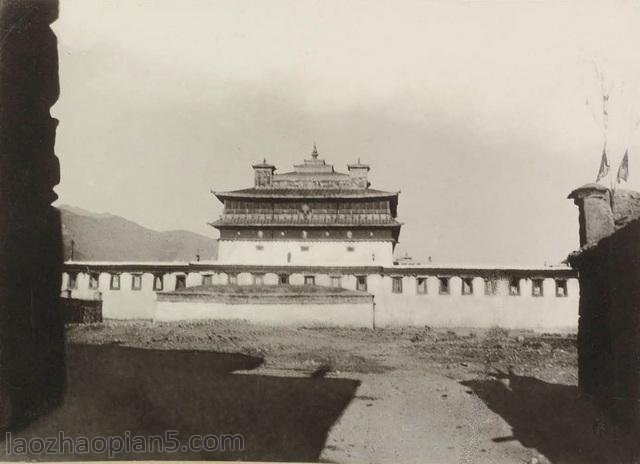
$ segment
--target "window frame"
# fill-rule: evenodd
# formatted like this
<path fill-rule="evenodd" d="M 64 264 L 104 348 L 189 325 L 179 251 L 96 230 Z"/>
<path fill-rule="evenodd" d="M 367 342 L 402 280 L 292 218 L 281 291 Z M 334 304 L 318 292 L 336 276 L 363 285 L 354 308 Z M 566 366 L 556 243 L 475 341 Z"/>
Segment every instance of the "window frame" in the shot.
<path fill-rule="evenodd" d="M 333 275 L 331 276 L 330 277 L 331 283 L 331 287 L 334 288 L 342 288 L 342 275 Z"/>
<path fill-rule="evenodd" d="M 162 291 L 164 288 L 164 282 L 163 275 L 159 274 L 154 274 L 153 286 L 153 290 L 156 291 Z M 159 289 L 157 283 L 157 282 L 159 282 Z"/>
<path fill-rule="evenodd" d="M 119 291 L 121 288 L 121 274 L 119 273 L 111 273 L 110 276 L 110 290 L 114 290 Z"/>
<path fill-rule="evenodd" d="M 264 280 L 265 274 L 263 273 L 255 273 L 257 274 L 253 274 L 253 285 L 260 286 L 264 286 Z"/>
<path fill-rule="evenodd" d="M 416 280 L 416 293 L 419 295 L 427 295 L 428 293 L 428 278 L 426 277 L 417 277 Z"/>
<path fill-rule="evenodd" d="M 392 276 L 392 293 L 397 294 L 402 294 L 403 292 L 403 278 L 400 276 Z"/>
<path fill-rule="evenodd" d="M 496 296 L 498 292 L 498 279 L 493 277 L 485 277 L 484 280 L 484 295 L 487 296 Z"/>
<path fill-rule="evenodd" d="M 201 285 L 206 286 L 210 286 L 213 284 L 212 281 L 213 275 L 211 274 L 202 274 L 202 276 Z"/>
<path fill-rule="evenodd" d="M 238 274 L 234 273 L 230 273 L 229 272 L 227 281 L 228 285 L 238 285 Z"/>
<path fill-rule="evenodd" d="M 438 277 L 439 283 L 439 295 L 450 295 L 451 291 L 451 287 L 450 282 L 451 278 L 449 277 L 444 276 L 440 276 Z"/>
<path fill-rule="evenodd" d="M 78 272 L 72 272 L 68 273 L 67 285 L 67 289 L 70 290 L 76 290 L 78 287 Z"/>
<path fill-rule="evenodd" d="M 555 293 L 556 297 L 561 298 L 569 297 L 568 296 L 568 280 L 566 279 L 554 279 L 555 283 Z M 561 287 L 563 290 L 563 294 L 559 294 L 559 291 Z M 558 284 L 563 283 L 560 285 Z"/>
<path fill-rule="evenodd" d="M 304 275 L 304 281 L 303 281 L 305 286 L 315 286 L 315 275 Z"/>
<path fill-rule="evenodd" d="M 174 288 L 175 291 L 181 290 L 186 288 L 186 277 L 188 277 L 184 274 L 178 274 L 176 276 Z M 183 286 L 179 286 L 179 282 L 183 281 Z"/>
<path fill-rule="evenodd" d="M 95 273 L 95 272 L 89 274 L 89 289 L 92 290 L 99 290 L 99 281 L 100 273 Z M 95 279 L 95 286 L 94 283 L 94 277 Z"/>
<path fill-rule="evenodd" d="M 278 278 L 279 285 L 289 285 L 290 279 L 290 275 L 288 274 L 280 274 L 279 273 Z"/>
<path fill-rule="evenodd" d="M 474 294 L 473 281 L 473 277 L 461 277 L 461 295 L 466 296 L 471 296 Z M 465 290 L 465 287 L 468 287 L 468 290 Z"/>
<path fill-rule="evenodd" d="M 132 273 L 131 276 L 131 290 L 134 291 L 140 291 L 142 288 L 142 274 L 138 273 Z M 136 281 L 138 281 L 138 285 L 136 285 Z"/>
<path fill-rule="evenodd" d="M 531 279 L 532 283 L 531 294 L 534 298 L 544 297 L 544 279 L 538 278 L 533 278 Z M 540 290 L 539 294 L 536 294 L 535 289 L 538 288 Z"/>
<path fill-rule="evenodd" d="M 521 294 L 521 289 L 520 280 L 522 280 L 518 277 L 510 277 L 508 282 L 509 286 L 509 296 L 520 296 Z M 514 293 L 513 289 L 514 287 L 517 289 Z M 513 284 L 514 281 L 516 283 L 515 287 Z"/>
<path fill-rule="evenodd" d="M 368 291 L 368 287 L 367 276 L 365 275 L 360 275 L 356 276 L 356 290 L 361 291 Z"/>

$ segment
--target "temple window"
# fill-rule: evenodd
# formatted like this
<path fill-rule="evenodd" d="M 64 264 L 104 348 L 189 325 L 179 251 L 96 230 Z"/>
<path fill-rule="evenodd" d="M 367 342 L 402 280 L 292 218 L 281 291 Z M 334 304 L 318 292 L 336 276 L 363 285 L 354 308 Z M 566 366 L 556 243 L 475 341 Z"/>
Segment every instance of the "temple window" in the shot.
<path fill-rule="evenodd" d="M 535 297 L 542 297 L 543 295 L 543 279 L 532 279 L 532 296 Z"/>
<path fill-rule="evenodd" d="M 159 291 L 163 290 L 163 276 L 161 275 L 154 275 L 153 290 L 155 291 Z"/>
<path fill-rule="evenodd" d="M 346 248 L 347 252 L 353 252 L 355 251 L 355 247 L 351 246 L 349 246 Z"/>
<path fill-rule="evenodd" d="M 427 286 L 427 278 L 425 277 L 418 277 L 416 281 L 417 283 L 417 293 L 420 294 L 427 294 L 428 289 Z"/>
<path fill-rule="evenodd" d="M 497 294 L 497 280 L 493 278 L 486 278 L 484 279 L 485 291 L 485 295 L 492 296 Z"/>
<path fill-rule="evenodd" d="M 186 288 L 186 275 L 177 275 L 176 277 L 175 290 L 180 290 Z"/>
<path fill-rule="evenodd" d="M 443 295 L 447 295 L 450 293 L 449 278 L 447 277 L 439 277 L 439 294 Z"/>
<path fill-rule="evenodd" d="M 77 289 L 77 273 L 69 273 L 68 276 L 67 288 L 70 289 Z"/>
<path fill-rule="evenodd" d="M 567 281 L 562 279 L 558 279 L 555 281 L 556 287 L 556 297 L 564 297 L 568 296 L 567 287 Z"/>
<path fill-rule="evenodd" d="M 305 275 L 304 278 L 304 284 L 307 285 L 311 286 L 315 285 L 315 276 L 311 275 Z"/>
<path fill-rule="evenodd" d="M 262 251 L 264 250 L 264 246 L 262 245 L 256 245 L 255 247 L 257 251 Z"/>
<path fill-rule="evenodd" d="M 403 289 L 402 282 L 402 277 L 393 277 L 392 280 L 392 292 L 395 293 L 402 293 Z"/>
<path fill-rule="evenodd" d="M 289 284 L 289 275 L 287 274 L 280 274 L 279 277 L 279 281 L 281 285 L 285 285 Z"/>
<path fill-rule="evenodd" d="M 228 277 L 228 284 L 231 285 L 237 285 L 238 281 L 238 279 L 237 274 L 229 274 Z"/>
<path fill-rule="evenodd" d="M 206 274 L 202 275 L 202 285 L 205 286 L 211 286 L 212 284 L 212 275 L 210 274 Z"/>
<path fill-rule="evenodd" d="M 110 283 L 110 289 L 113 290 L 119 290 L 120 288 L 120 274 L 115 273 L 117 274 L 111 274 Z"/>
<path fill-rule="evenodd" d="M 95 290 L 99 288 L 99 274 L 97 273 L 91 273 L 89 276 L 89 289 L 91 289 Z"/>
<path fill-rule="evenodd" d="M 463 278 L 462 279 L 462 295 L 472 295 L 473 293 L 473 278 L 467 277 Z"/>
<path fill-rule="evenodd" d="M 331 286 L 336 288 L 340 288 L 342 285 L 342 277 L 339 275 L 335 275 L 337 276 L 331 276 Z"/>
<path fill-rule="evenodd" d="M 254 277 L 254 285 L 260 286 L 264 285 L 264 274 L 255 274 Z"/>
<path fill-rule="evenodd" d="M 142 275 L 140 274 L 132 274 L 132 280 L 131 289 L 134 290 L 141 290 L 142 284 Z"/>
<path fill-rule="evenodd" d="M 360 291 L 367 291 L 367 277 L 365 276 L 357 276 L 356 285 L 356 289 Z"/>
<path fill-rule="evenodd" d="M 520 279 L 517 277 L 511 277 L 509 281 L 509 295 L 512 296 L 519 296 L 520 294 Z"/>
<path fill-rule="evenodd" d="M 301 246 L 300 248 L 302 252 L 306 252 L 309 251 L 309 246 Z"/>

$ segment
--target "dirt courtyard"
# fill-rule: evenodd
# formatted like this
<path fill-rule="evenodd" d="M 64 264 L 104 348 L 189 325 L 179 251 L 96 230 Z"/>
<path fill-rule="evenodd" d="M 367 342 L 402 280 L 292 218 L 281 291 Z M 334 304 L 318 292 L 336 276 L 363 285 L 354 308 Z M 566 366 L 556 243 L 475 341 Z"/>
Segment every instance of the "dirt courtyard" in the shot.
<path fill-rule="evenodd" d="M 181 436 L 216 433 L 243 434 L 243 450 L 121 453 L 115 459 L 202 459 L 346 462 L 529 463 L 591 463 L 620 462 L 622 451 L 613 453 L 611 446 L 605 446 L 600 419 L 577 394 L 576 334 L 539 334 L 492 329 L 398 329 L 272 328 L 239 322 L 163 323 L 113 321 L 99 324 L 73 325 L 68 328 L 68 383 L 65 403 L 47 417 L 41 418 L 16 432 L 14 437 L 50 437 L 62 431 L 68 436 L 122 435 L 125 431 L 145 436 L 175 429 Z M 4 446 L 2 459 L 75 460 L 106 459 L 101 454 L 9 455 Z"/>

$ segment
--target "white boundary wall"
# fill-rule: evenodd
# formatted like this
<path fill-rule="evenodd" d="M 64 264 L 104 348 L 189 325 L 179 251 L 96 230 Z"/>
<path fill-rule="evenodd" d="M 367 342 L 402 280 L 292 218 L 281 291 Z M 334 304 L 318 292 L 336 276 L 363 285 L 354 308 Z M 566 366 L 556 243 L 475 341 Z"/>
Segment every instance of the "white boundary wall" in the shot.
<path fill-rule="evenodd" d="M 543 282 L 543 296 L 532 297 L 532 278 L 520 277 L 520 295 L 514 296 L 508 295 L 508 282 L 505 277 L 498 278 L 497 295 L 484 295 L 484 279 L 476 275 L 473 279 L 473 295 L 461 295 L 462 277 L 448 274 L 450 293 L 445 295 L 439 293 L 438 275 L 428 275 L 429 269 L 416 269 L 416 275 L 394 275 L 394 268 L 386 268 L 379 273 L 366 273 L 367 291 L 374 295 L 374 307 L 370 312 L 371 324 L 362 322 L 368 317 L 354 303 L 328 310 L 328 305 L 302 305 L 230 305 L 224 308 L 213 305 L 208 310 L 203 306 L 192 307 L 188 314 L 179 309 L 180 302 L 156 302 L 156 293 L 153 289 L 153 272 L 129 272 L 120 268 L 120 290 L 110 290 L 110 273 L 101 271 L 98 290 L 89 290 L 89 273 L 92 263 L 83 263 L 85 270 L 77 272 L 77 284 L 75 289 L 68 290 L 68 272 L 63 273 L 63 295 L 86 299 L 103 298 L 103 317 L 107 319 L 149 319 L 176 320 L 183 317 L 200 319 L 205 316 L 215 318 L 240 318 L 255 322 L 279 325 L 315 324 L 321 319 L 327 324 L 340 325 L 370 326 L 375 322 L 376 327 L 422 326 L 445 327 L 487 327 L 496 326 L 544 331 L 556 331 L 577 330 L 579 295 L 578 278 L 566 276 L 566 269 L 560 269 L 557 279 L 566 280 L 568 293 L 565 297 L 556 297 L 554 277 L 546 277 Z M 179 272 L 175 269 L 163 271 L 163 291 L 174 291 L 178 274 L 184 276 L 188 287 L 202 285 L 204 275 L 210 275 L 212 284 L 223 285 L 229 283 L 229 274 L 218 269 L 210 271 L 204 270 L 190 271 L 186 263 Z M 303 272 L 298 270 L 288 274 L 291 285 L 303 285 L 305 275 L 314 275 L 316 285 L 328 286 L 332 284 L 331 276 L 341 275 L 341 287 L 356 290 L 357 274 L 341 274 L 333 268 L 324 272 Z M 254 272 L 235 273 L 239 285 L 254 285 Z M 277 272 L 259 272 L 263 277 L 263 285 L 277 285 L 279 281 Z M 142 274 L 142 289 L 133 291 L 131 284 L 132 274 Z M 417 294 L 417 280 L 419 276 L 427 279 L 427 294 Z M 393 293 L 393 277 L 402 279 L 402 293 Z M 408 267 L 398 267 L 398 273 L 414 272 Z M 473 268 L 460 273 L 465 276 L 472 274 Z M 517 269 L 516 274 L 521 275 L 529 271 Z M 548 274 L 555 272 L 549 268 L 541 268 Z M 501 273 L 508 274 L 509 269 L 500 269 Z M 538 271 L 531 269 L 531 275 L 535 276 Z M 167 305 L 176 306 L 172 312 Z"/>

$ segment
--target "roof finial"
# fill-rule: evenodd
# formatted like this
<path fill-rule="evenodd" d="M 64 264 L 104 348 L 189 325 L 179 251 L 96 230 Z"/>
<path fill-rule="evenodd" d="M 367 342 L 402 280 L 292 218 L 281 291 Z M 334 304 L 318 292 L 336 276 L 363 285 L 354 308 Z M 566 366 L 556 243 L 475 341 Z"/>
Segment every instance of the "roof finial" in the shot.
<path fill-rule="evenodd" d="M 264 157 L 263 160 L 263 164 L 266 164 L 266 157 Z"/>
<path fill-rule="evenodd" d="M 318 157 L 318 153 L 315 141 L 314 140 L 312 156 L 315 159 L 319 158 Z"/>

